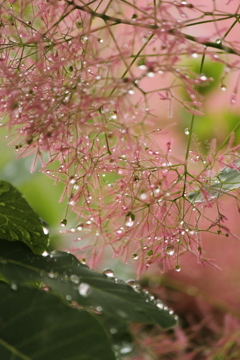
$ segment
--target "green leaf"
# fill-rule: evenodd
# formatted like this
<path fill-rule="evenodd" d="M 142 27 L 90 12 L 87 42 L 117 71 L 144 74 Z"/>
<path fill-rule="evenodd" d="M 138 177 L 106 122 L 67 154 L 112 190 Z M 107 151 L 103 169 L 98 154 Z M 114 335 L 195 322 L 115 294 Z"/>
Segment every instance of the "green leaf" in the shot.
<path fill-rule="evenodd" d="M 45 257 L 32 254 L 30 250 L 20 243 L 10 243 L 0 239 L 0 275 L 9 282 L 15 284 L 39 284 L 68 299 L 87 309 L 94 309 L 102 313 L 107 316 L 127 322 L 150 323 L 157 324 L 164 328 L 173 327 L 176 323 L 176 318 L 166 309 L 160 308 L 162 304 L 157 304 L 151 297 L 142 290 L 140 286 L 132 282 L 132 287 L 128 285 L 123 281 L 115 278 L 108 278 L 106 275 L 95 272 L 79 262 L 73 255 L 67 253 L 54 251 Z"/>
<path fill-rule="evenodd" d="M 50 293 L 34 288 L 26 288 L 18 287 L 13 290 L 6 284 L 0 283 L 0 316 L 1 320 L 0 337 L 0 349 L 1 359 L 8 360 L 49 360 L 53 359 L 62 360 L 114 360 L 115 358 L 107 337 L 102 327 L 97 320 L 89 313 L 85 311 L 72 308 L 68 306 L 61 300 Z"/>
<path fill-rule="evenodd" d="M 117 358 L 121 359 L 121 356 L 125 356 L 130 353 L 134 351 L 135 347 L 135 344 L 134 344 L 132 335 L 130 331 L 129 326 L 125 321 L 119 321 L 119 319 L 110 318 L 109 316 L 104 316 L 104 314 L 101 314 L 101 316 L 97 318 L 101 323 L 104 328 L 109 332 L 109 337 L 111 338 L 111 342 L 114 349 L 115 355 L 116 353 Z"/>
<path fill-rule="evenodd" d="M 234 168 L 226 167 L 212 180 L 210 184 L 203 186 L 203 190 L 205 190 L 208 194 L 208 200 L 212 200 L 219 197 L 224 194 L 232 190 L 236 189 L 240 187 L 240 171 Z M 206 200 L 201 190 L 197 190 L 197 191 L 189 193 L 188 197 L 191 202 L 193 203 L 202 202 Z M 237 162 L 236 165 L 240 165 L 240 162 Z"/>
<path fill-rule="evenodd" d="M 46 250 L 48 243 L 48 236 L 44 234 L 40 220 L 36 214 L 23 197 L 21 193 L 10 184 L 4 181 L 0 181 L 0 238 L 10 241 L 19 241 L 23 242 L 36 254 L 42 254 Z"/>

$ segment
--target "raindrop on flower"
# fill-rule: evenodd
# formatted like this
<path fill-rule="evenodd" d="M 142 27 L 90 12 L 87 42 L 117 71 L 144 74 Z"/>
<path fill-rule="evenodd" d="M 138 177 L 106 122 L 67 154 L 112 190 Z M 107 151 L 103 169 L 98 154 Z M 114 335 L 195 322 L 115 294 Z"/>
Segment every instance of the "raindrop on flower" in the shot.
<path fill-rule="evenodd" d="M 147 198 L 147 194 L 144 192 L 143 191 L 140 195 L 140 199 L 142 200 L 146 200 Z"/>
<path fill-rule="evenodd" d="M 220 44 L 221 44 L 222 40 L 219 38 L 218 37 L 215 41 L 215 43 Z"/>
<path fill-rule="evenodd" d="M 74 176 L 71 176 L 69 179 L 69 183 L 71 184 L 75 184 L 76 182 L 76 180 Z"/>
<path fill-rule="evenodd" d="M 168 245 L 166 248 L 166 254 L 168 254 L 170 256 L 174 255 L 175 251 L 174 246 L 172 245 Z"/>
<path fill-rule="evenodd" d="M 88 39 L 88 36 L 84 35 L 81 37 L 81 43 L 85 43 Z"/>
<path fill-rule="evenodd" d="M 153 78 L 155 76 L 154 72 L 151 72 L 151 71 L 147 73 L 147 75 L 149 78 Z"/>
<path fill-rule="evenodd" d="M 207 80 L 207 76 L 203 74 L 200 76 L 200 80 L 202 81 L 206 81 Z"/>
<path fill-rule="evenodd" d="M 154 195 L 155 196 L 159 195 L 160 191 L 161 191 L 160 187 L 156 187 L 153 191 Z"/>
<path fill-rule="evenodd" d="M 114 272 L 110 269 L 105 269 L 103 272 L 103 274 L 109 278 L 114 278 Z"/>
<path fill-rule="evenodd" d="M 174 269 L 176 270 L 174 271 L 180 272 L 181 270 L 181 269 L 180 265 L 176 264 L 178 265 L 175 265 Z"/>
<path fill-rule="evenodd" d="M 124 228 L 122 227 L 116 230 L 116 231 L 118 234 L 122 234 L 124 230 Z"/>
<path fill-rule="evenodd" d="M 185 136 L 186 135 L 189 135 L 190 131 L 189 133 L 189 128 L 186 128 L 184 131 Z"/>
<path fill-rule="evenodd" d="M 78 288 L 79 294 L 84 297 L 88 297 L 89 296 L 91 292 L 91 288 L 89 284 L 85 283 L 81 283 Z"/>
<path fill-rule="evenodd" d="M 116 120 L 117 118 L 117 117 L 116 113 L 112 113 L 109 117 L 109 120 Z"/>
<path fill-rule="evenodd" d="M 221 88 L 222 91 L 226 91 L 226 86 L 224 85 L 222 85 Z"/>
<path fill-rule="evenodd" d="M 144 64 L 142 64 L 137 67 L 141 70 L 146 70 L 147 68 L 148 67 Z"/>
<path fill-rule="evenodd" d="M 126 215 L 125 222 L 125 226 L 130 227 L 132 227 L 134 224 L 135 215 L 130 212 Z"/>
<path fill-rule="evenodd" d="M 132 258 L 135 260 L 139 259 L 138 258 L 138 254 L 136 253 L 132 253 Z"/>
<path fill-rule="evenodd" d="M 61 220 L 60 224 L 63 228 L 64 227 L 67 225 L 67 218 L 66 220 L 65 218 Z"/>
<path fill-rule="evenodd" d="M 77 230 L 81 231 L 83 228 L 83 224 L 82 223 L 77 226 Z"/>

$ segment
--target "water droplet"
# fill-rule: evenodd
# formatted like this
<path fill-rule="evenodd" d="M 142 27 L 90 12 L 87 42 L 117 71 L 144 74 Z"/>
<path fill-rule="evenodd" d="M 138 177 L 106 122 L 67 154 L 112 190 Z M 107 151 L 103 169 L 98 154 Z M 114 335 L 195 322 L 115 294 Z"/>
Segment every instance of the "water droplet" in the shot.
<path fill-rule="evenodd" d="M 82 223 L 78 225 L 77 226 L 77 230 L 81 231 L 82 230 L 84 225 Z"/>
<path fill-rule="evenodd" d="M 131 89 L 127 92 L 131 95 L 134 95 L 135 93 L 133 89 Z"/>
<path fill-rule="evenodd" d="M 85 265 L 86 263 L 86 259 L 84 258 L 82 258 L 78 261 L 80 261 L 80 263 Z"/>
<path fill-rule="evenodd" d="M 118 234 L 122 234 L 124 230 L 124 228 L 122 227 L 116 230 L 116 231 Z"/>
<path fill-rule="evenodd" d="M 116 120 L 117 118 L 117 114 L 115 113 L 111 113 L 110 117 L 109 115 L 109 120 Z"/>
<path fill-rule="evenodd" d="M 189 135 L 190 131 L 189 133 L 189 128 L 186 128 L 184 131 L 185 136 L 186 135 Z"/>
<path fill-rule="evenodd" d="M 54 271 L 53 273 L 52 271 L 48 273 L 48 277 L 52 279 L 56 277 L 55 276 Z"/>
<path fill-rule="evenodd" d="M 49 229 L 47 227 L 43 226 L 43 232 L 46 236 L 47 235 L 49 234 Z"/>
<path fill-rule="evenodd" d="M 198 54 L 197 53 L 193 53 L 192 56 L 194 58 L 198 58 Z"/>
<path fill-rule="evenodd" d="M 103 310 L 104 309 L 100 306 L 97 306 L 96 309 L 97 312 L 101 313 Z"/>
<path fill-rule="evenodd" d="M 180 265 L 176 264 L 178 265 L 175 265 L 174 269 L 176 270 L 174 271 L 180 272 L 181 270 L 181 269 Z"/>
<path fill-rule="evenodd" d="M 151 71 L 147 73 L 147 75 L 149 78 L 153 78 L 155 76 L 154 72 L 151 72 Z"/>
<path fill-rule="evenodd" d="M 117 314 L 122 318 L 127 318 L 128 317 L 127 313 L 121 310 L 117 310 Z"/>
<path fill-rule="evenodd" d="M 79 282 L 79 277 L 77 275 L 73 274 L 70 276 L 70 279 L 73 283 L 78 284 Z"/>
<path fill-rule="evenodd" d="M 46 251 L 44 251 L 42 254 L 42 256 L 46 257 L 50 254 Z"/>
<path fill-rule="evenodd" d="M 203 75 L 200 75 L 200 80 L 202 81 L 206 81 L 207 80 L 207 76 L 205 74 L 201 74 Z"/>
<path fill-rule="evenodd" d="M 115 328 L 110 328 L 110 333 L 114 335 L 115 334 L 119 331 Z"/>
<path fill-rule="evenodd" d="M 226 86 L 224 85 L 222 85 L 221 88 L 222 91 L 226 91 Z"/>
<path fill-rule="evenodd" d="M 76 182 L 76 180 L 74 176 L 71 176 L 69 179 L 69 183 L 71 184 L 75 184 Z"/>
<path fill-rule="evenodd" d="M 127 280 L 126 283 L 128 285 L 133 288 L 134 291 L 140 293 L 141 293 L 142 289 L 141 286 L 138 281 L 130 279 L 131 280 Z"/>
<path fill-rule="evenodd" d="M 116 284 L 126 284 L 124 283 L 126 282 L 121 279 L 115 277 L 114 280 Z"/>
<path fill-rule="evenodd" d="M 147 194 L 144 192 L 143 191 L 140 195 L 140 199 L 142 200 L 146 200 L 147 198 Z"/>
<path fill-rule="evenodd" d="M 60 224 L 63 228 L 64 227 L 67 225 L 67 218 L 66 220 L 65 218 L 61 220 Z"/>
<path fill-rule="evenodd" d="M 85 283 L 81 283 L 78 288 L 79 294 L 84 297 L 88 297 L 89 296 L 91 292 L 91 288 L 89 284 Z"/>
<path fill-rule="evenodd" d="M 127 343 L 123 343 L 121 346 L 120 351 L 119 349 L 120 354 L 124 355 L 128 354 L 133 351 L 133 347 L 132 344 Z"/>
<path fill-rule="evenodd" d="M 110 269 L 105 269 L 103 272 L 103 274 L 109 278 L 114 278 L 114 272 Z"/>
<path fill-rule="evenodd" d="M 147 70 L 147 66 L 143 64 L 142 64 L 137 67 L 141 70 Z"/>
<path fill-rule="evenodd" d="M 130 212 L 126 215 L 125 222 L 125 226 L 130 227 L 132 227 L 134 224 L 135 215 Z"/>
<path fill-rule="evenodd" d="M 17 290 L 17 286 L 16 283 L 11 283 L 11 285 L 10 285 L 12 290 Z"/>
<path fill-rule="evenodd" d="M 156 301 L 156 305 L 159 309 L 163 309 L 164 307 L 163 302 L 162 304 L 161 300 L 157 299 Z"/>
<path fill-rule="evenodd" d="M 136 253 L 132 253 L 132 258 L 135 260 L 139 259 L 138 258 L 138 254 Z"/>
<path fill-rule="evenodd" d="M 81 38 L 81 43 L 83 43 L 83 44 L 89 39 L 87 35 L 83 35 Z"/>
<path fill-rule="evenodd" d="M 67 301 L 71 301 L 72 300 L 72 296 L 70 295 L 66 295 L 66 299 Z"/>
<path fill-rule="evenodd" d="M 222 41 L 221 38 L 218 38 L 214 41 L 216 42 L 214 43 L 221 44 Z"/>

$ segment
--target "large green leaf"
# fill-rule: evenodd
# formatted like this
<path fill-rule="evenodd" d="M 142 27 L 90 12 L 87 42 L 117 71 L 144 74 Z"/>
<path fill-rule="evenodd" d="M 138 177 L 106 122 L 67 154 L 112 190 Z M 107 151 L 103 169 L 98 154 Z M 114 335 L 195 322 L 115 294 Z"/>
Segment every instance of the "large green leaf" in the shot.
<path fill-rule="evenodd" d="M 10 288 L 9 285 L 0 283 L 0 317 L 1 321 L 0 336 L 0 359 L 5 360 L 112 360 L 116 359 L 107 337 L 100 323 L 89 312 L 72 308 L 63 303 L 63 301 L 50 293 L 35 288 L 17 287 Z"/>
<path fill-rule="evenodd" d="M 120 280 L 113 277 L 109 278 L 105 275 L 93 271 L 86 266 L 80 263 L 73 255 L 63 252 L 52 252 L 47 257 L 35 255 L 23 244 L 7 242 L 1 239 L 0 244 L 0 273 L 2 277 L 12 284 L 30 284 L 38 283 L 69 300 L 73 301 L 82 307 L 95 310 L 107 316 L 124 321 L 129 322 L 150 323 L 157 324 L 164 328 L 170 327 L 176 325 L 176 319 L 169 311 L 142 290 L 139 285 L 133 282 L 131 283 L 132 287 Z"/>
<path fill-rule="evenodd" d="M 41 254 L 45 251 L 48 244 L 48 236 L 44 234 L 40 220 L 36 214 L 23 197 L 21 193 L 10 184 L 4 181 L 0 181 L 0 237 L 9 241 L 20 241 L 25 243 L 36 254 Z"/>
<path fill-rule="evenodd" d="M 240 187 L 240 171 L 234 168 L 226 167 L 213 179 L 210 183 L 203 186 L 203 190 L 199 190 L 189 193 L 189 200 L 194 203 L 201 202 L 206 200 L 205 196 L 203 195 L 203 191 L 206 192 L 208 200 L 212 200 L 219 197 L 224 194 L 232 190 L 236 189 Z M 240 165 L 239 161 L 236 165 Z"/>

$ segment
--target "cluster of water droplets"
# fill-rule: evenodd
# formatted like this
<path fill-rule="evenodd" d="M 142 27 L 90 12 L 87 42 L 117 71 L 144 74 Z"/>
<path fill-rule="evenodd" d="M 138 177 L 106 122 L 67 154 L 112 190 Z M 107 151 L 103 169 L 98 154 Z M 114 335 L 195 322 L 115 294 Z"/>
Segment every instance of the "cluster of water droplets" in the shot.
<path fill-rule="evenodd" d="M 171 315 L 173 315 L 173 310 L 170 309 L 162 303 L 160 299 L 155 299 L 155 297 L 149 293 L 146 289 L 143 289 L 141 285 L 138 281 L 134 279 L 130 279 L 124 282 L 124 281 L 115 277 L 114 272 L 110 269 L 106 269 L 102 272 L 106 277 L 114 281 L 115 283 L 126 284 L 132 288 L 135 292 L 141 295 L 142 295 L 145 300 L 146 303 L 151 303 L 155 305 L 158 309 L 166 311 Z M 176 264 L 175 269 L 176 271 L 180 271 L 180 267 L 179 265 L 177 266 Z M 124 313 L 119 313 L 120 317 L 124 317 L 128 315 L 122 314 Z"/>

